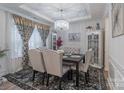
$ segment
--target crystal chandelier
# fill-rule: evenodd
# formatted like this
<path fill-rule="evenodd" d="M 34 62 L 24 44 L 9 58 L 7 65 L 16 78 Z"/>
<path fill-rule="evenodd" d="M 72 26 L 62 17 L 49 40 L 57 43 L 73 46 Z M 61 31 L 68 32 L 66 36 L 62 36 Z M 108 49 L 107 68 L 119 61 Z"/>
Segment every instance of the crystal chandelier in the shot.
<path fill-rule="evenodd" d="M 56 20 L 54 24 L 54 26 L 56 31 L 63 31 L 61 30 L 65 31 L 69 29 L 69 22 L 63 19 L 59 19 L 60 20 Z M 61 18 L 62 18 L 62 15 L 63 9 L 60 9 L 61 14 Z"/>

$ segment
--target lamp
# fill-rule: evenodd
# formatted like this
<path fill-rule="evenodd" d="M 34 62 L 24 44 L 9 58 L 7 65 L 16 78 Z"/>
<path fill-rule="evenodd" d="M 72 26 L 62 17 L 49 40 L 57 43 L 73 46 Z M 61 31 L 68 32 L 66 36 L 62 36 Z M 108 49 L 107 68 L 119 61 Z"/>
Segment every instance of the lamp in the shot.
<path fill-rule="evenodd" d="M 61 19 L 55 21 L 54 26 L 55 30 L 58 31 L 63 31 L 61 30 L 65 31 L 69 29 L 69 22 L 63 19 L 62 17 L 63 9 L 60 9 L 61 17 Z"/>

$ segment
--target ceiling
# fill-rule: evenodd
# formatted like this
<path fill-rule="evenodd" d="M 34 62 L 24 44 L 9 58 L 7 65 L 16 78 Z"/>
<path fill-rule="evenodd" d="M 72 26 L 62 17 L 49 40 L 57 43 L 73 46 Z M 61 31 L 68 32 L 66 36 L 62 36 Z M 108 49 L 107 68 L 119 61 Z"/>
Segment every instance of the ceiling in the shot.
<path fill-rule="evenodd" d="M 86 18 L 90 18 L 91 17 L 90 12 L 89 5 L 87 4 L 81 4 L 77 3 L 79 4 L 73 4 L 75 3 L 71 4 L 64 3 L 62 4 L 58 3 L 54 4 L 55 3 L 51 4 L 24 4 L 19 7 L 23 8 L 25 10 L 32 12 L 36 13 L 34 12 L 36 12 L 40 14 L 40 15 L 44 17 L 48 20 L 52 22 L 53 22 L 58 19 L 64 19 L 68 21 L 73 21 L 82 19 Z M 62 9 L 62 13 L 61 11 Z M 38 6 L 40 7 L 37 7 Z"/>
<path fill-rule="evenodd" d="M 94 4 L 90 3 L 91 4 L 85 3 L 13 3 L 7 4 L 9 3 L 3 3 L 5 4 L 0 4 L 0 8 L 11 12 L 18 13 L 18 14 L 33 18 L 33 19 L 44 22 L 45 23 L 53 23 L 55 20 L 60 19 L 64 19 L 70 22 L 72 22 L 87 19 L 100 19 L 104 16 L 106 5 L 107 4 L 101 3 L 103 4 L 95 3 L 97 4 L 93 3 Z M 60 12 L 61 8 L 63 10 L 62 13 Z"/>

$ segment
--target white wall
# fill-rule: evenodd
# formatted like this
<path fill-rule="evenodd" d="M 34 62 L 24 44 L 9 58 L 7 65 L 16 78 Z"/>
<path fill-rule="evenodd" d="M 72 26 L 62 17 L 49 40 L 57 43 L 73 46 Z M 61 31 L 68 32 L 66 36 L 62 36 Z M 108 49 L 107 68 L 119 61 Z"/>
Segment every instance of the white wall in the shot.
<path fill-rule="evenodd" d="M 108 58 L 109 56 L 109 77 L 108 79 L 109 83 L 113 89 L 124 89 L 124 35 L 119 36 L 114 38 L 112 38 L 112 27 L 111 12 L 111 6 L 109 6 L 109 26 L 107 26 L 111 28 L 109 28 L 109 32 L 108 35 L 109 33 L 107 40 L 108 38 L 109 46 L 109 50 L 108 54 L 109 52 Z"/>
<path fill-rule="evenodd" d="M 57 36 L 61 36 L 63 41 L 63 45 L 65 46 L 69 46 L 81 48 L 81 52 L 85 52 L 86 48 L 86 30 L 87 32 L 86 28 L 87 26 L 91 26 L 96 27 L 96 23 L 100 23 L 101 28 L 103 28 L 102 20 L 92 20 L 88 19 L 90 20 L 77 21 L 77 22 L 70 23 L 69 30 L 67 31 L 62 31 L 57 33 Z M 68 41 L 68 33 L 73 33 L 71 32 L 80 33 L 81 37 L 81 38 L 80 42 L 72 42 Z"/>

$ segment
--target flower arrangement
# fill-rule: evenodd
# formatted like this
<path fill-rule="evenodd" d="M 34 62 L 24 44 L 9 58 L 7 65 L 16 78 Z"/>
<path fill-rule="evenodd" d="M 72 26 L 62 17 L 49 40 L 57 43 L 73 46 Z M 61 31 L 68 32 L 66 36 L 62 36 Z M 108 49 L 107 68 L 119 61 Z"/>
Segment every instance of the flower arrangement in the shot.
<path fill-rule="evenodd" d="M 56 41 L 57 46 L 58 50 L 62 45 L 62 41 L 63 42 L 61 39 L 61 37 L 58 37 L 57 43 Z"/>

